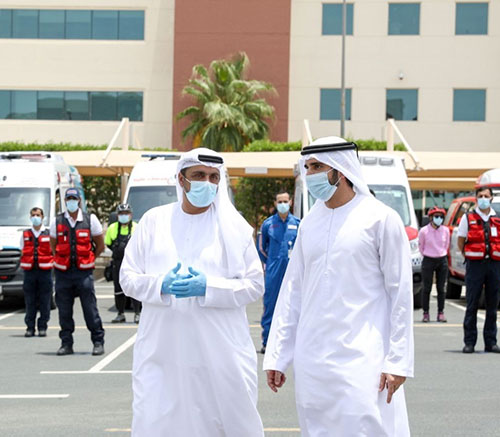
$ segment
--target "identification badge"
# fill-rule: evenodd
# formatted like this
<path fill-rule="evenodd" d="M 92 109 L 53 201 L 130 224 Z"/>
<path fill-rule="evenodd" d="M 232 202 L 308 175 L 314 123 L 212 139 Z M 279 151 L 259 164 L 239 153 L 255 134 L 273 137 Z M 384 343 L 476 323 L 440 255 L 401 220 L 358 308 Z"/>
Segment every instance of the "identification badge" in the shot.
<path fill-rule="evenodd" d="M 498 235 L 497 227 L 491 227 L 491 236 L 493 237 L 497 237 Z"/>
<path fill-rule="evenodd" d="M 296 230 L 298 228 L 297 225 L 295 225 L 289 224 L 288 227 L 288 229 Z"/>

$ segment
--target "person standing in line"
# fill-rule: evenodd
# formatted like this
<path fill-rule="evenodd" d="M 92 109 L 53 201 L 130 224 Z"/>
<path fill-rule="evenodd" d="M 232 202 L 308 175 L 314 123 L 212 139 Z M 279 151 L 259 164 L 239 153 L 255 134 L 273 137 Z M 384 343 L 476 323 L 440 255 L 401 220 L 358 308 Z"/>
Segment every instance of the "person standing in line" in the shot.
<path fill-rule="evenodd" d="M 50 312 L 53 284 L 52 278 L 53 260 L 53 256 L 50 244 L 50 238 L 49 231 L 43 224 L 44 214 L 42 208 L 38 207 L 33 207 L 30 211 L 30 220 L 32 224 L 31 228 L 24 230 L 21 239 L 20 246 L 22 253 L 20 262 L 20 266 L 24 271 L 23 289 L 26 309 L 25 318 L 26 328 L 25 337 L 33 337 L 35 334 L 35 322 L 37 325 L 39 337 L 45 337 L 47 333 L 48 322 L 50 318 Z M 37 308 L 37 306 L 41 314 L 36 322 Z"/>
<path fill-rule="evenodd" d="M 490 187 L 476 189 L 476 209 L 462 216 L 458 228 L 458 248 L 463 254 L 466 260 L 466 272 L 465 277 L 467 305 L 463 324 L 464 332 L 464 342 L 463 353 L 474 353 L 478 335 L 477 326 L 477 313 L 479 305 L 479 300 L 484 288 L 486 311 L 486 316 L 483 330 L 484 346 L 485 352 L 500 353 L 500 348 L 497 344 L 497 315 L 500 293 L 500 220 L 491 206 L 492 194 Z"/>
<path fill-rule="evenodd" d="M 298 418 L 303 436 L 382 437 L 406 437 L 410 435 L 403 385 L 407 377 L 412 377 L 414 356 L 412 270 L 409 244 L 402 220 L 396 212 L 372 196 L 363 177 L 355 144 L 338 137 L 324 137 L 303 148 L 300 169 L 309 191 L 317 200 L 301 223 L 297 239 L 281 288 L 273 319 L 263 366 L 267 374 L 267 384 L 275 392 L 286 382 L 285 372 L 293 361 Z"/>
<path fill-rule="evenodd" d="M 73 354 L 73 334 L 75 327 L 73 316 L 73 309 L 75 298 L 79 296 L 87 328 L 90 332 L 93 345 L 92 355 L 104 355 L 104 331 L 98 310 L 94 286 L 93 270 L 95 266 L 95 258 L 99 256 L 104 249 L 103 229 L 96 216 L 82 211 L 80 207 L 81 198 L 77 188 L 68 188 L 65 194 L 66 212 L 58 214 L 51 224 L 50 229 L 51 244 L 54 255 L 56 302 L 59 313 L 61 347 L 56 351 L 59 356 Z"/>
<path fill-rule="evenodd" d="M 448 271 L 447 257 L 450 241 L 450 233 L 448 227 L 442 226 L 446 213 L 445 209 L 434 207 L 428 211 L 430 222 L 419 230 L 419 250 L 423 256 L 422 267 L 423 288 L 422 293 L 422 303 L 423 315 L 422 322 L 426 323 L 430 321 L 429 310 L 430 293 L 432 288 L 434 273 L 436 273 L 436 283 L 438 302 L 437 322 L 447 322 L 444 312 L 445 302 L 445 284 Z"/>
<path fill-rule="evenodd" d="M 132 207 L 128 204 L 120 204 L 117 208 L 117 221 L 108 226 L 105 237 L 105 244 L 112 252 L 112 273 L 113 277 L 115 305 L 118 312 L 117 316 L 112 321 L 112 323 L 124 323 L 126 320 L 125 313 L 126 297 L 119 283 L 119 274 L 125 251 L 126 246 L 137 225 L 132 219 Z M 139 323 L 141 306 L 141 302 L 131 298 L 134 314 L 134 323 Z"/>
<path fill-rule="evenodd" d="M 132 376 L 134 393 L 132 431 L 132 437 L 222 437 L 226 436 L 263 437 L 264 431 L 257 407 L 257 355 L 249 330 L 245 306 L 261 298 L 264 289 L 262 268 L 253 237 L 253 230 L 229 201 L 222 156 L 210 149 L 197 148 L 182 155 L 178 163 L 176 177 L 178 202 L 149 209 L 141 219 L 127 246 L 120 273 L 120 282 L 125 294 L 141 301 L 143 306 L 134 351 Z"/>
<path fill-rule="evenodd" d="M 266 219 L 262 224 L 258 247 L 261 258 L 265 264 L 265 291 L 263 299 L 264 309 L 261 321 L 262 330 L 262 344 L 261 353 L 265 353 L 269 331 L 282 280 L 296 239 L 300 220 L 289 212 L 292 205 L 292 201 L 288 192 L 282 191 L 276 195 L 274 205 L 277 211 L 276 213 Z"/>

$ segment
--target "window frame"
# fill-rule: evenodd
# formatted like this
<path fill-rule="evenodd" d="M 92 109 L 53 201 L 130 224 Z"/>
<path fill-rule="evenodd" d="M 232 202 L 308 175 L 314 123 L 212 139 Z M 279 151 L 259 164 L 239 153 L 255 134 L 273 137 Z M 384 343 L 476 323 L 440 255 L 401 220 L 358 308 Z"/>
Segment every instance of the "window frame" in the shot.
<path fill-rule="evenodd" d="M 405 2 L 403 3 L 388 3 L 388 12 L 387 19 L 388 17 L 387 36 L 420 36 L 420 30 L 421 24 L 420 20 L 421 14 L 421 2 Z M 417 29 L 416 33 L 391 33 L 391 11 L 392 7 L 410 6 L 411 5 L 418 6 L 418 18 Z"/>
<path fill-rule="evenodd" d="M 386 88 L 386 119 L 391 118 L 392 118 L 397 121 L 402 121 L 415 122 L 419 120 L 419 88 Z M 389 92 L 391 91 L 415 91 L 416 95 L 415 101 L 416 105 L 416 111 L 415 109 L 416 116 L 417 117 L 412 119 L 410 118 L 403 118 L 389 117 L 388 104 L 389 98 Z"/>

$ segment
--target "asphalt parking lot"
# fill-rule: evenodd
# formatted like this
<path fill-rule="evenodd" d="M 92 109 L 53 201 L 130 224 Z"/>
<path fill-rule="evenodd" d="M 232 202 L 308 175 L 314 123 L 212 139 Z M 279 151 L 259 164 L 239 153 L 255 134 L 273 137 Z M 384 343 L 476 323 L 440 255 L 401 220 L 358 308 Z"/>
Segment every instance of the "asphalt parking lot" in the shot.
<path fill-rule="evenodd" d="M 2 305 L 0 309 L 1 381 L 0 387 L 1 435 L 10 437 L 41 436 L 57 437 L 61 436 L 84 437 L 92 436 L 117 437 L 130 435 L 132 393 L 131 388 L 131 372 L 132 352 L 137 326 L 131 322 L 133 313 L 128 313 L 128 323 L 115 325 L 108 322 L 115 316 L 111 284 L 97 283 L 98 306 L 106 329 L 106 355 L 98 357 L 91 356 L 92 343 L 84 323 L 79 303 L 75 303 L 75 319 L 76 325 L 74 355 L 61 357 L 54 355 L 60 344 L 58 336 L 57 311 L 52 311 L 47 338 L 24 338 L 24 311 L 18 304 Z M 449 323 L 420 324 L 421 312 L 415 310 L 416 377 L 406 383 L 406 392 L 412 436 L 500 436 L 500 355 L 483 353 L 482 338 L 478 342 L 476 354 L 467 355 L 461 354 L 464 301 L 448 301 L 446 313 Z M 300 436 L 295 410 L 292 375 L 288 375 L 288 380 L 284 388 L 276 395 L 266 387 L 263 372 L 259 372 L 259 407 L 268 436 Z M 261 306 L 259 302 L 248 307 L 250 328 L 256 347 L 260 348 L 260 331 L 259 322 Z M 430 309 L 434 320 L 436 303 L 434 299 Z M 478 323 L 482 327 L 481 315 Z"/>

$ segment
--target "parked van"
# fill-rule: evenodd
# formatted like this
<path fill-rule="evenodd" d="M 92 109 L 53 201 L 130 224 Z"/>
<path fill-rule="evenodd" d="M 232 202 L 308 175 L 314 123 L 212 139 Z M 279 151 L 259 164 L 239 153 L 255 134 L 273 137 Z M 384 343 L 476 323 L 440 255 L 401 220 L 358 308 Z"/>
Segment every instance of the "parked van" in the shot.
<path fill-rule="evenodd" d="M 45 216 L 43 222 L 44 226 L 49 226 L 51 219 L 58 213 L 65 210 L 64 195 L 68 188 L 73 187 L 79 189 L 82 199 L 82 207 L 85 211 L 85 200 L 80 176 L 75 168 L 65 163 L 62 156 L 49 152 L 8 152 L 0 154 L 0 300 L 9 295 L 22 296 L 23 273 L 19 266 L 21 253 L 20 242 L 22 231 L 31 226 L 29 209 L 36 206 L 42 208 Z"/>
<path fill-rule="evenodd" d="M 373 152 L 359 152 L 363 175 L 369 187 L 378 199 L 396 211 L 402 219 L 410 245 L 413 274 L 413 283 L 414 305 L 417 308 L 421 306 L 422 278 L 421 271 L 422 257 L 419 251 L 418 242 L 418 224 L 415 212 L 410 188 L 403 161 L 399 156 Z M 297 170 L 294 197 L 294 215 L 301 217 L 307 214 L 315 200 L 307 190 L 305 181 L 301 181 L 300 174 Z"/>

